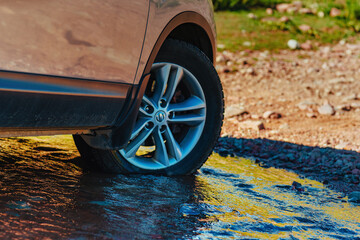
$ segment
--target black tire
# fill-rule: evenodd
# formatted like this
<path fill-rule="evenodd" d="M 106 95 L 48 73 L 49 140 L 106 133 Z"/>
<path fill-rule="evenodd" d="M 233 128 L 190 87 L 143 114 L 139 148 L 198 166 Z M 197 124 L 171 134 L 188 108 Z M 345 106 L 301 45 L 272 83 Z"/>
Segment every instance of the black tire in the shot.
<path fill-rule="evenodd" d="M 136 166 L 126 159 L 118 151 L 102 150 L 96 149 L 91 147 L 85 143 L 81 136 L 75 135 L 74 138 L 75 143 L 83 159 L 83 163 L 92 168 L 107 172 L 129 174 L 141 173 L 142 174 L 157 174 L 170 176 L 179 175 L 188 175 L 193 173 L 199 169 L 205 162 L 210 155 L 220 133 L 223 119 L 224 102 L 223 99 L 223 92 L 219 77 L 212 63 L 204 53 L 194 46 L 185 42 L 171 39 L 169 39 L 163 44 L 154 63 L 169 63 L 178 65 L 190 72 L 197 80 L 200 85 L 205 96 L 206 108 L 206 119 L 204 122 L 202 132 L 196 144 L 182 160 L 170 166 L 159 169 L 147 169 Z"/>

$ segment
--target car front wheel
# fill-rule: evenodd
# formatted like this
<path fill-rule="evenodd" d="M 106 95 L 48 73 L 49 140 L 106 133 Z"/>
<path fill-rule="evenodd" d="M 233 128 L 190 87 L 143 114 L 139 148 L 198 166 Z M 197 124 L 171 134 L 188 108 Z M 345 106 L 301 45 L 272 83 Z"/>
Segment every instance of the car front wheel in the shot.
<path fill-rule="evenodd" d="M 74 136 L 75 142 L 82 156 L 91 161 L 103 171 L 121 173 L 144 173 L 168 175 L 185 175 L 193 173 L 206 161 L 220 133 L 223 116 L 223 93 L 219 78 L 211 62 L 204 53 L 192 45 L 181 41 L 169 39 L 163 45 L 152 67 L 150 78 L 144 94 L 135 125 L 130 139 L 126 147 L 118 151 L 97 150 L 87 145 L 80 136 Z"/>

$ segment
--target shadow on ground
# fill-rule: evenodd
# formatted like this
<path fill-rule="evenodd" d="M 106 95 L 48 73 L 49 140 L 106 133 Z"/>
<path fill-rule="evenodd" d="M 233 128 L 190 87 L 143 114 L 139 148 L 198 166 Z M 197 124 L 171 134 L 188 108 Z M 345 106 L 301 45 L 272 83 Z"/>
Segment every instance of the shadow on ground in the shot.
<path fill-rule="evenodd" d="M 281 168 L 291 170 L 303 177 L 315 179 L 338 191 L 343 192 L 360 191 L 360 153 L 353 151 L 341 150 L 330 148 L 313 147 L 295 144 L 287 142 L 264 139 L 245 139 L 227 138 L 219 138 L 215 151 L 222 156 L 234 156 L 252 159 L 263 167 L 270 167 Z"/>

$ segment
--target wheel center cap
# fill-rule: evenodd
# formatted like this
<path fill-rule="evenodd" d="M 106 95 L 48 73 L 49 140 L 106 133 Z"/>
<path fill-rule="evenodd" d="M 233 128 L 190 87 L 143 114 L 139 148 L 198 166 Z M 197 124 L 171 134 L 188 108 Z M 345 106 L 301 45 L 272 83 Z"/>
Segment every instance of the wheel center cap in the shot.
<path fill-rule="evenodd" d="M 162 111 L 160 111 L 156 113 L 155 117 L 156 121 L 160 123 L 164 121 L 166 116 L 164 112 Z"/>

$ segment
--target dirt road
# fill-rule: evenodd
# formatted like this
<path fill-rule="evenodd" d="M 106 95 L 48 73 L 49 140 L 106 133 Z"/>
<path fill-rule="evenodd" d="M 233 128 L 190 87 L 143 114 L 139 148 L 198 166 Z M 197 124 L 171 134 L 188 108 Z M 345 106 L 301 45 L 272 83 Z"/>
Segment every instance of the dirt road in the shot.
<path fill-rule="evenodd" d="M 360 44 L 349 44 L 343 42 L 333 46 L 324 46 L 315 51 L 298 51 L 284 50 L 277 53 L 244 51 L 238 53 L 222 52 L 217 55 L 217 67 L 224 87 L 226 107 L 226 115 L 222 135 L 237 139 L 251 139 L 258 138 L 296 144 L 300 146 L 304 145 L 320 149 L 340 150 L 325 154 L 321 153 L 306 155 L 303 161 L 293 160 L 293 166 L 286 166 L 286 160 L 283 167 L 294 168 L 304 165 L 311 166 L 314 171 L 320 168 L 329 173 L 325 179 L 319 172 L 320 180 L 336 185 L 346 186 L 348 191 L 359 189 L 360 163 Z M 265 144 L 261 150 L 270 153 L 269 147 Z M 273 154 L 264 159 L 269 162 L 268 158 L 275 157 L 273 162 L 278 159 Z M 279 158 L 283 157 L 280 150 Z M 337 172 L 331 175 L 336 170 Z"/>

